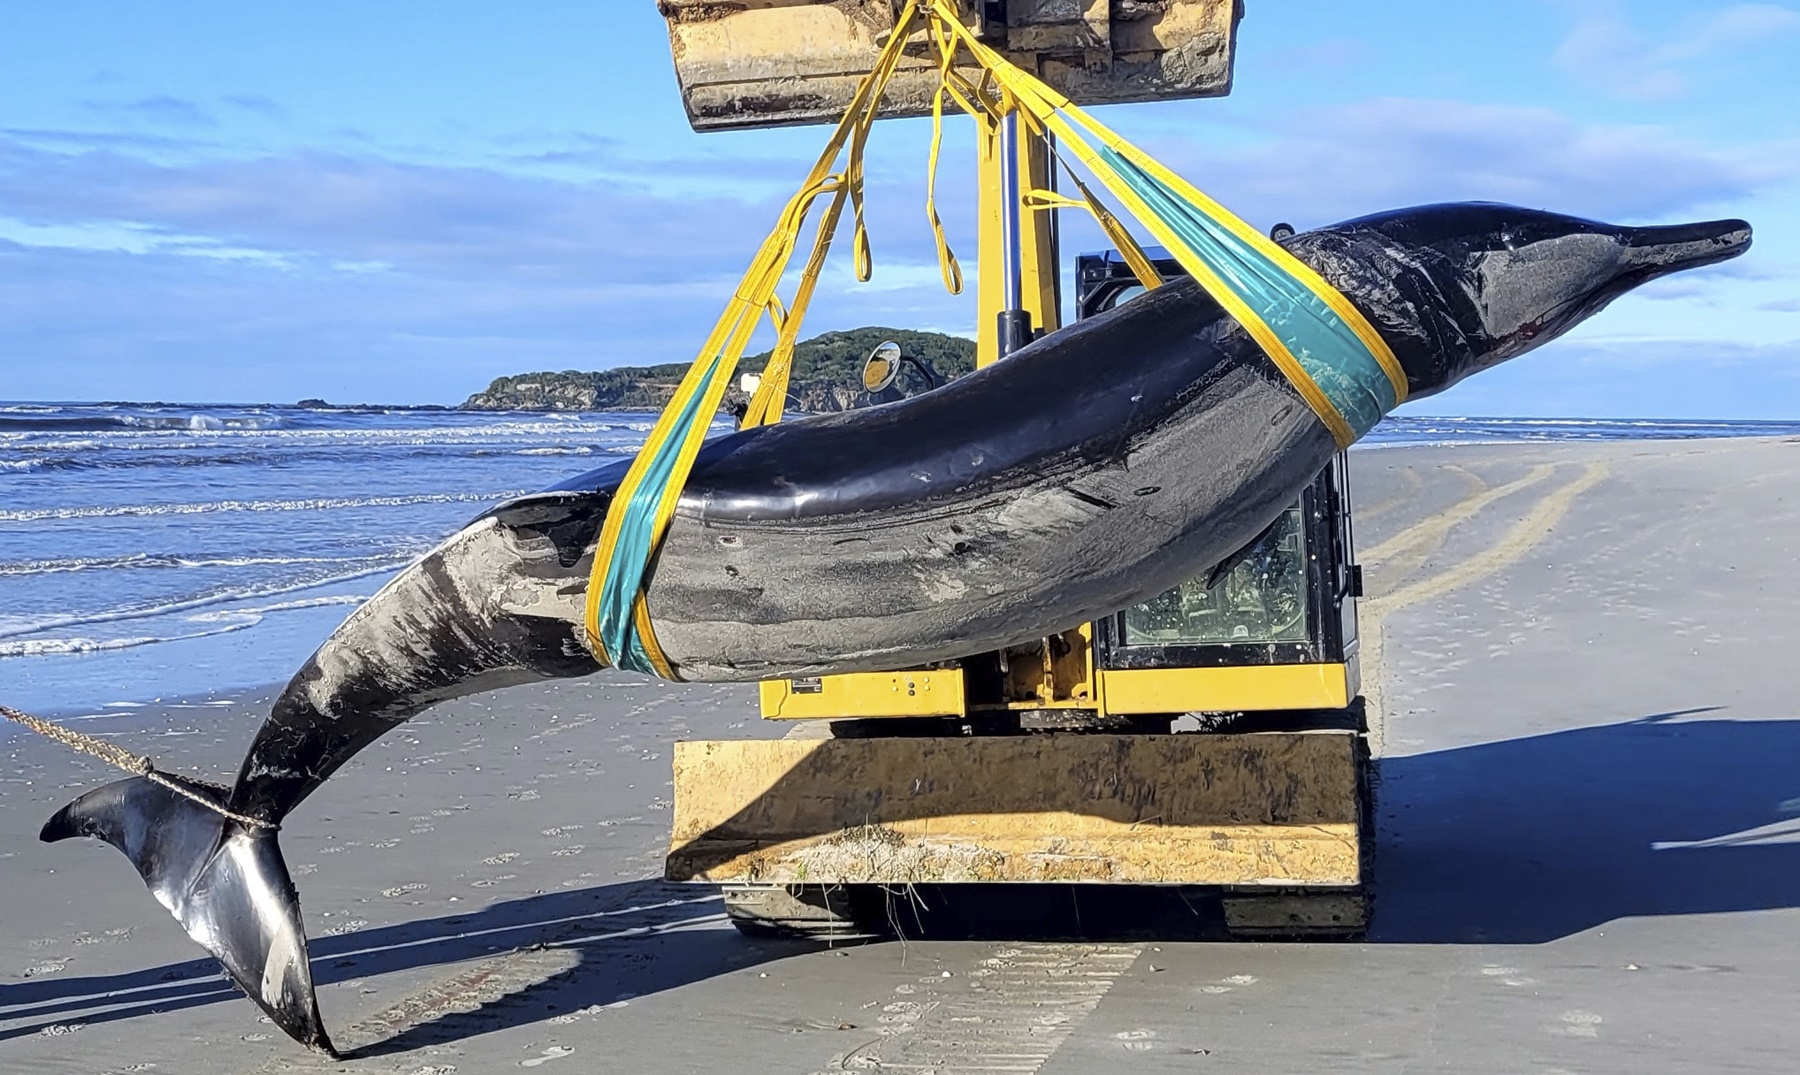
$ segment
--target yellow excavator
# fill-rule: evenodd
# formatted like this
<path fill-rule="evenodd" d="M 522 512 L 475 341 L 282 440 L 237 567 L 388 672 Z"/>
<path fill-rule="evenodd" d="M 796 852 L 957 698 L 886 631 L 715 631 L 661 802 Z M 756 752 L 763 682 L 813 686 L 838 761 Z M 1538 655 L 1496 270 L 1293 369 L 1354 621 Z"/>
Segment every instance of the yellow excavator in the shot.
<path fill-rule="evenodd" d="M 1367 928 L 1372 829 L 1367 728 L 1359 687 L 1355 604 L 1362 585 L 1354 562 L 1347 471 L 1341 455 L 1265 533 L 1222 564 L 1143 604 L 1032 644 L 915 669 L 761 683 L 762 716 L 794 724 L 786 738 L 678 743 L 669 880 L 722 885 L 730 918 L 744 933 L 840 938 L 885 934 L 917 914 L 921 886 L 1006 902 L 1008 886 L 1162 886 L 1217 909 L 1209 916 L 1230 936 L 1356 937 Z M 898 5 L 891 0 L 660 0 L 685 107 L 696 131 L 836 122 L 893 33 Z M 1082 106 L 1220 96 L 1230 92 L 1239 0 L 982 0 L 961 5 L 965 25 L 991 48 Z M 1025 206 L 1021 192 L 1053 187 L 1050 145 L 1005 118 L 976 117 L 980 279 L 977 364 L 989 364 L 1064 323 L 1056 210 Z M 1142 276 L 1118 250 L 1077 257 L 1070 316 L 1093 317 L 1130 296 Z M 922 42 L 899 63 L 880 106 L 881 118 L 931 114 L 940 61 Z M 887 345 L 871 356 L 864 387 L 882 392 L 907 357 Z M 1150 249 L 1158 274 L 1172 279 L 1181 267 Z"/>

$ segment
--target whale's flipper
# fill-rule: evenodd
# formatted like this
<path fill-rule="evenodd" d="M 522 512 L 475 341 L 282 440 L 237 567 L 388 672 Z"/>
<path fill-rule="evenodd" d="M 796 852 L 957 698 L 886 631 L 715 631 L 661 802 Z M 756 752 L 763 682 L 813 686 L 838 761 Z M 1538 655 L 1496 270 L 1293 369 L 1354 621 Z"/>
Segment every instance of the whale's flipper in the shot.
<path fill-rule="evenodd" d="M 98 837 L 123 851 L 152 892 L 192 937 L 221 961 L 230 977 L 291 1037 L 336 1058 L 317 1009 L 297 895 L 281 855 L 273 828 L 250 828 L 139 776 L 90 791 L 59 811 L 44 826 L 39 837 L 47 843 L 78 836 Z M 203 785 L 186 785 L 216 802 L 219 794 Z"/>

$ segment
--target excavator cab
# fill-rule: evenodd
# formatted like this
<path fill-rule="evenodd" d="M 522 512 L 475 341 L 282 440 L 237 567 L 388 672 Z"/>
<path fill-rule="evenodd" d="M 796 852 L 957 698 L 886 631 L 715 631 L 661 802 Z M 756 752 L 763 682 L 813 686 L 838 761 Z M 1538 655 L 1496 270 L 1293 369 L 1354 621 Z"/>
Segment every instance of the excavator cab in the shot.
<path fill-rule="evenodd" d="M 1278 710 L 1307 708 L 1301 691 L 1280 685 L 1290 669 L 1325 669 L 1334 682 L 1342 669 L 1345 703 L 1357 693 L 1356 601 L 1362 593 L 1361 567 L 1354 564 L 1347 457 L 1341 452 L 1286 511 L 1253 541 L 1215 567 L 1154 598 L 1094 623 L 1097 663 L 1102 670 L 1265 669 L 1269 681 L 1266 702 Z M 1142 289 L 1135 275 L 1116 250 L 1080 255 L 1075 262 L 1076 316 L 1082 320 L 1112 309 Z M 1163 279 L 1179 278 L 1182 268 L 1157 247 L 1145 251 Z M 1228 711 L 1237 708 L 1214 696 L 1193 699 Z M 1263 711 L 1253 701 L 1241 708 Z"/>

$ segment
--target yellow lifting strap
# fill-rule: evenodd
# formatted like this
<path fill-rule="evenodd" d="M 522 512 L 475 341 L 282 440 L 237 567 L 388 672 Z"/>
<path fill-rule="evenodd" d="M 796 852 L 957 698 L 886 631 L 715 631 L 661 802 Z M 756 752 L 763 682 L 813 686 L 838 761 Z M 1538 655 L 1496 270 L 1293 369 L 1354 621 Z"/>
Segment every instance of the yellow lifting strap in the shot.
<path fill-rule="evenodd" d="M 863 215 L 863 152 L 882 95 L 919 23 L 939 53 L 926 207 L 947 288 L 960 292 L 963 276 L 944 234 L 935 201 L 945 99 L 971 114 L 994 120 L 1015 112 L 1034 134 L 1068 148 L 1085 167 L 1251 335 L 1344 447 L 1406 397 L 1406 376 L 1377 332 L 1347 300 L 1311 268 L 978 40 L 962 22 L 955 0 L 912 0 L 900 9 L 890 37 L 800 190 L 794 195 L 620 484 L 601 531 L 587 595 L 586 626 L 589 643 L 602 662 L 675 679 L 675 672 L 656 641 L 642 595 L 644 578 L 675 512 L 682 489 L 748 341 L 765 313 L 777 329 L 778 340 L 743 423 L 745 427 L 778 422 L 785 404 L 795 343 L 847 200 L 853 209 L 857 279 L 869 279 L 871 260 Z M 1083 195 L 1080 201 L 1047 191 L 1030 191 L 1024 202 L 1031 208 L 1081 207 L 1090 210 L 1146 287 L 1162 280 L 1136 240 L 1061 158 L 1057 158 Z M 792 302 L 785 306 L 776 293 L 814 201 L 830 196 Z M 983 70 L 979 85 L 956 71 L 955 60 L 965 49 Z M 843 170 L 832 169 L 847 146 Z"/>
<path fill-rule="evenodd" d="M 1406 376 L 1386 343 L 1358 309 L 1310 267 L 1053 90 L 982 43 L 958 20 L 952 0 L 919 0 L 932 6 L 929 28 L 941 56 L 965 49 L 998 85 L 998 100 L 980 94 L 957 97 L 966 110 L 997 116 L 1013 113 L 1035 134 L 1069 150 L 1168 250 L 1201 287 L 1243 326 L 1332 433 L 1340 447 L 1346 447 L 1407 396 Z"/>
<path fill-rule="evenodd" d="M 788 203 L 774 231 L 767 237 L 699 354 L 661 414 L 617 490 L 600 534 L 586 600 L 586 636 L 597 658 L 615 666 L 674 678 L 674 673 L 655 638 L 642 597 L 642 581 L 673 516 L 682 488 L 747 343 L 765 312 L 778 327 L 779 339 L 745 419 L 746 426 L 778 420 L 785 400 L 794 342 L 814 290 L 845 201 L 853 203 L 855 222 L 854 249 L 858 279 L 868 279 L 871 263 L 862 209 L 863 149 L 882 93 L 903 54 L 905 42 L 920 12 L 909 4 L 874 67 L 863 79 L 849 107 L 801 188 Z M 827 194 L 831 196 L 794 300 L 785 309 L 775 292 L 798 245 L 799 235 L 814 201 Z M 847 144 L 850 152 L 842 172 L 832 168 Z"/>
<path fill-rule="evenodd" d="M 1069 208 L 1086 210 L 1094 217 L 1141 284 L 1147 289 L 1159 288 L 1164 282 L 1155 265 L 1130 233 L 1073 172 L 1069 171 L 1069 177 L 1082 193 L 1082 199 L 1076 199 L 1053 190 L 1030 190 L 1021 197 L 1025 207 L 1035 210 Z"/>

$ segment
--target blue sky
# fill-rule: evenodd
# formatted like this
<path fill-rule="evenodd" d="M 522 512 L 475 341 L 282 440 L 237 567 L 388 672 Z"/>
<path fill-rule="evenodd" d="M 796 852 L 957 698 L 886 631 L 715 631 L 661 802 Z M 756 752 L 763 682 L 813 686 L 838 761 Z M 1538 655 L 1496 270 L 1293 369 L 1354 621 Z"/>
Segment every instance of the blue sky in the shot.
<path fill-rule="evenodd" d="M 653 1 L 224 3 L 13 2 L 0 6 L 0 399 L 457 402 L 498 374 L 687 360 L 825 133 L 819 128 L 699 135 L 687 129 Z M 1344 3 L 1340 0 L 1248 0 L 1231 98 L 1104 109 L 1101 116 L 1260 226 L 1283 218 L 1303 227 L 1406 204 L 1472 198 L 1502 200 L 1637 224 L 1744 215 L 1758 228 L 1756 249 L 1729 265 L 1661 282 L 1621 301 L 1567 338 L 1419 406 L 1420 413 L 1793 418 L 1800 415 L 1800 85 L 1800 4 L 1593 0 Z M 877 277 L 859 287 L 837 268 L 808 322 L 814 330 L 874 323 L 971 333 L 973 303 L 943 294 L 921 210 L 927 124 L 884 123 L 872 142 L 870 208 Z M 966 120 L 957 121 L 946 156 L 947 222 L 972 270 L 971 160 Z M 1071 247 L 1100 245 L 1071 221 Z"/>

